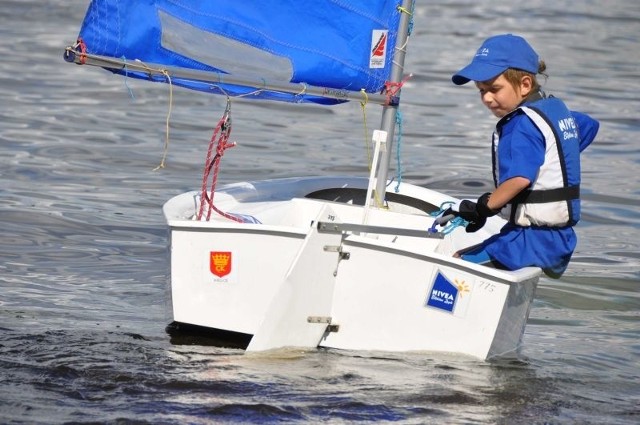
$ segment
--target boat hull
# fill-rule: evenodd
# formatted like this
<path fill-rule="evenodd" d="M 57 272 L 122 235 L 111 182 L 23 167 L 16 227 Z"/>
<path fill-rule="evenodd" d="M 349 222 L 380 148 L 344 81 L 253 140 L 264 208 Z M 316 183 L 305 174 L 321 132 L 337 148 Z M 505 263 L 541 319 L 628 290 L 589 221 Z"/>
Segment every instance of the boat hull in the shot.
<path fill-rule="evenodd" d="M 516 351 L 520 345 L 540 272 L 537 268 L 506 271 L 467 262 L 452 256 L 454 251 L 479 242 L 501 227 L 501 219 L 492 219 L 478 234 L 468 234 L 460 227 L 444 237 L 426 232 L 433 224 L 432 212 L 452 198 L 424 188 L 403 184 L 392 202 L 382 208 L 372 208 L 362 205 L 367 179 L 307 178 L 273 180 L 230 185 L 215 193 L 216 206 L 225 211 L 252 217 L 260 223 L 238 223 L 219 216 L 203 221 L 193 219 L 199 202 L 199 193 L 185 193 L 168 201 L 163 209 L 171 232 L 171 300 L 173 321 L 214 329 L 254 335 L 247 349 L 254 351 L 290 346 L 389 351 L 439 351 L 460 353 L 484 359 Z M 350 225 L 360 226 L 356 231 L 340 229 Z"/>

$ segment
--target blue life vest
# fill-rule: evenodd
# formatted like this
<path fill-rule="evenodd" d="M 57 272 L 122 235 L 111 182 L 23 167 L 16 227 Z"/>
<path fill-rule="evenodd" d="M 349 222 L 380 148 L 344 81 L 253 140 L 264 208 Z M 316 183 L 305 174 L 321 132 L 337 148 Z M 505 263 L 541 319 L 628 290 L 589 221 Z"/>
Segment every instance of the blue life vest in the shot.
<path fill-rule="evenodd" d="M 573 226 L 580 220 L 580 211 L 579 189 L 580 185 L 580 137 L 577 124 L 571 112 L 560 99 L 550 97 L 522 105 L 504 117 L 498 122 L 493 138 L 493 171 L 496 188 L 499 183 L 499 158 L 497 153 L 503 128 L 518 114 L 525 114 L 540 132 L 545 144 L 544 161 L 534 181 L 501 210 L 500 214 L 510 222 L 519 226 L 556 227 Z"/>

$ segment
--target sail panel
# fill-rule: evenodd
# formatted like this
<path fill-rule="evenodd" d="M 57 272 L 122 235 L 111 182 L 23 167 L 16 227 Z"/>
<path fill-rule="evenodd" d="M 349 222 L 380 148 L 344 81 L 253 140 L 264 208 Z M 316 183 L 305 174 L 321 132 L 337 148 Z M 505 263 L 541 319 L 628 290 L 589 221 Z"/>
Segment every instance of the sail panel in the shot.
<path fill-rule="evenodd" d="M 91 0 L 79 35 L 90 54 L 122 59 L 128 62 L 137 61 L 217 73 L 222 77 L 231 76 L 256 80 L 254 87 L 207 83 L 172 76 L 171 82 L 193 89 L 235 95 L 250 93 L 256 97 L 296 102 L 309 101 L 328 103 L 336 102 L 299 93 L 289 94 L 265 90 L 263 82 L 290 83 L 355 92 L 364 90 L 368 93 L 379 93 L 389 78 L 399 23 L 401 0 L 264 0 L 256 1 L 221 0 L 215 1 L 181 0 Z M 131 73 L 125 68 L 113 71 L 137 78 L 148 78 L 144 73 Z"/>
<path fill-rule="evenodd" d="M 161 46 L 165 49 L 186 57 L 189 57 L 201 63 L 213 66 L 222 70 L 226 73 L 245 78 L 251 78 L 290 82 L 293 75 L 293 67 L 291 62 L 288 58 L 270 53 L 246 43 L 206 31 L 204 31 L 168 14 L 161 11 L 159 15 L 162 29 Z M 215 49 L 202 49 L 201 45 L 210 46 L 215 46 Z M 193 40 L 200 40 L 194 44 Z"/>

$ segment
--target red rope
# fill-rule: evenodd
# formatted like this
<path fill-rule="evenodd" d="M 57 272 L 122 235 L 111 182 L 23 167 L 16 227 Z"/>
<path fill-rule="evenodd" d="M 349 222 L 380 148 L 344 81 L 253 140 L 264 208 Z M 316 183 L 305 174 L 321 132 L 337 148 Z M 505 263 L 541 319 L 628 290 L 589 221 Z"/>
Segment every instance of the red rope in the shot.
<path fill-rule="evenodd" d="M 392 98 L 401 90 L 403 86 L 412 76 L 412 74 L 407 75 L 402 81 L 398 82 L 391 82 L 389 81 L 385 82 L 385 86 L 386 100 L 387 105 L 391 104 Z"/>
<path fill-rule="evenodd" d="M 80 49 L 80 64 L 84 65 L 86 62 L 86 57 L 87 47 L 85 43 L 82 38 L 78 38 L 77 41 L 76 46 L 73 46 Z"/>
<path fill-rule="evenodd" d="M 200 207 L 196 219 L 201 220 L 204 214 L 205 204 L 207 207 L 206 220 L 210 220 L 211 211 L 215 211 L 224 217 L 237 222 L 242 222 L 241 219 L 218 209 L 213 203 L 214 195 L 219 169 L 221 159 L 226 149 L 233 147 L 236 144 L 228 141 L 231 131 L 231 120 L 229 106 L 216 126 L 209 144 L 203 175 L 200 204 Z M 211 176 L 211 186 L 209 190 L 208 183 Z M 215 154 L 212 158 L 214 147 L 215 145 Z"/>

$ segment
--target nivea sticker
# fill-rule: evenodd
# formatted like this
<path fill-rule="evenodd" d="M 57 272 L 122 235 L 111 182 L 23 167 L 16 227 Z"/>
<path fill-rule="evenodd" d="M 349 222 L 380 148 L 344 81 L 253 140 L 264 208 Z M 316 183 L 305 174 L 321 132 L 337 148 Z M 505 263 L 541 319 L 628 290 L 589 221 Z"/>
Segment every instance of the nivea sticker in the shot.
<path fill-rule="evenodd" d="M 460 276 L 453 279 L 444 275 L 440 270 L 436 274 L 424 307 L 430 307 L 451 313 L 457 317 L 465 317 L 473 290 L 474 282 Z"/>
<path fill-rule="evenodd" d="M 435 278 L 430 292 L 425 305 L 453 313 L 459 290 L 456 285 L 451 282 L 440 272 L 438 272 Z"/>

